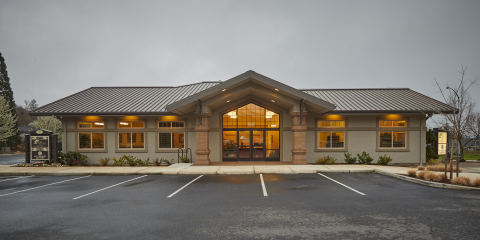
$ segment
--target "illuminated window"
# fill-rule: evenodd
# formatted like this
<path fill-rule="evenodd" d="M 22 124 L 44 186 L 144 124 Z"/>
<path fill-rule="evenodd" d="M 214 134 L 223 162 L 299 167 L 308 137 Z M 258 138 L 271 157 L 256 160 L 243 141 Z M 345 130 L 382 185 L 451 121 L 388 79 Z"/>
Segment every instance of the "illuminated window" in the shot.
<path fill-rule="evenodd" d="M 103 124 L 105 123 L 100 121 L 90 122 L 86 122 L 82 121 L 84 122 L 78 122 L 78 128 L 81 129 L 103 129 L 105 124 Z"/>
<path fill-rule="evenodd" d="M 330 148 L 345 148 L 345 142 L 344 135 L 345 137 L 345 132 L 318 132 L 318 144 L 317 148 L 321 149 Z"/>
<path fill-rule="evenodd" d="M 380 120 L 379 125 L 381 127 L 405 127 L 406 125 L 406 121 L 404 120 Z"/>
<path fill-rule="evenodd" d="M 118 128 L 123 128 L 121 129 L 128 128 L 144 128 L 145 123 L 142 121 L 121 121 L 119 122 L 118 123 Z"/>
<path fill-rule="evenodd" d="M 159 133 L 159 143 L 158 148 L 163 149 L 173 149 L 184 148 L 184 146 L 185 138 L 184 140 L 185 134 L 183 133 Z"/>
<path fill-rule="evenodd" d="M 79 149 L 104 149 L 104 133 L 101 133 L 92 132 L 88 133 L 79 133 Z"/>
<path fill-rule="evenodd" d="M 387 132 L 380 132 L 380 148 L 405 148 L 406 144 L 406 133 L 404 132 L 398 132 L 391 131 Z"/>
<path fill-rule="evenodd" d="M 343 120 L 320 120 L 319 122 L 318 120 L 317 126 L 320 127 L 325 128 L 323 127 L 330 128 L 344 128 L 345 126 L 345 121 Z"/>
<path fill-rule="evenodd" d="M 183 128 L 185 127 L 185 123 L 182 121 L 162 121 L 158 122 L 158 127 L 161 128 Z"/>
<path fill-rule="evenodd" d="M 223 117 L 223 128 L 279 128 L 279 114 L 256 105 L 251 103 L 244 106 L 224 114 Z"/>
<path fill-rule="evenodd" d="M 119 132 L 118 135 L 118 148 L 121 149 L 143 149 L 145 148 L 144 139 L 145 134 L 144 133 L 132 132 Z"/>

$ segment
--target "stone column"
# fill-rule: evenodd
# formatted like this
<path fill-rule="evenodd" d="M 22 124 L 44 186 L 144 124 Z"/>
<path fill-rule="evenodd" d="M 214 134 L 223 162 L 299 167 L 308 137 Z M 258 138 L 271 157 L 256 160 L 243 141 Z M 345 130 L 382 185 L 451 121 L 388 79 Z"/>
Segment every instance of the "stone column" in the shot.
<path fill-rule="evenodd" d="M 196 151 L 195 149 L 196 158 L 195 165 L 209 165 L 210 163 L 209 155 L 210 151 L 209 146 L 209 129 L 210 131 L 209 121 L 210 113 L 202 113 L 202 116 L 195 112 L 196 120 L 195 130 L 196 132 Z M 200 116 L 202 119 L 202 123 L 200 123 Z"/>
<path fill-rule="evenodd" d="M 303 112 L 302 121 L 300 125 L 300 112 L 292 112 L 291 115 L 293 118 L 293 123 L 291 129 L 293 133 L 293 138 L 292 159 L 291 163 L 295 165 L 307 164 L 306 155 L 307 150 L 306 149 L 306 129 L 307 131 L 306 118 L 307 112 Z"/>

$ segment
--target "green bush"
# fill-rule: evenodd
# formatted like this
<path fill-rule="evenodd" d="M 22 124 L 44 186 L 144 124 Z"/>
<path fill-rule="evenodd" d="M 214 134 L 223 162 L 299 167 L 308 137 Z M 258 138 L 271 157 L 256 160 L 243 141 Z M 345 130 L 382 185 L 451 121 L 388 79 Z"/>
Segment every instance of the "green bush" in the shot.
<path fill-rule="evenodd" d="M 314 164 L 317 165 L 334 164 L 335 164 L 336 159 L 334 157 L 330 157 L 328 154 L 326 157 L 321 157 L 319 156 L 317 160 Z"/>
<path fill-rule="evenodd" d="M 374 160 L 369 154 L 364 151 L 362 154 L 363 155 L 357 154 L 358 160 L 359 163 L 362 164 L 369 164 Z"/>
<path fill-rule="evenodd" d="M 121 166 L 125 165 L 125 159 L 122 157 L 118 159 L 114 157 L 113 158 L 112 160 L 114 161 L 113 165 L 116 166 Z"/>
<path fill-rule="evenodd" d="M 344 153 L 345 158 L 345 162 L 349 164 L 353 164 L 356 163 L 357 159 L 358 158 L 354 157 L 352 159 L 352 154 L 350 153 Z"/>
<path fill-rule="evenodd" d="M 379 158 L 377 162 L 377 164 L 382 165 L 388 165 L 388 162 L 389 164 L 392 160 L 392 158 L 388 156 L 386 156 L 386 154 L 383 156 L 379 156 Z"/>
<path fill-rule="evenodd" d="M 100 158 L 99 161 L 102 166 L 107 166 L 110 161 L 110 158 Z"/>
<path fill-rule="evenodd" d="M 125 163 L 126 164 L 130 166 L 134 166 L 138 164 L 138 162 L 136 158 L 134 156 L 130 155 L 124 155 L 119 159 L 123 159 Z"/>
<path fill-rule="evenodd" d="M 78 152 L 68 152 L 64 157 L 65 161 L 64 159 L 66 165 L 77 166 L 83 166 L 87 165 L 87 161 L 85 159 L 88 157 Z"/>
<path fill-rule="evenodd" d="M 65 155 L 62 151 L 58 151 L 58 161 L 61 165 L 65 165 Z"/>

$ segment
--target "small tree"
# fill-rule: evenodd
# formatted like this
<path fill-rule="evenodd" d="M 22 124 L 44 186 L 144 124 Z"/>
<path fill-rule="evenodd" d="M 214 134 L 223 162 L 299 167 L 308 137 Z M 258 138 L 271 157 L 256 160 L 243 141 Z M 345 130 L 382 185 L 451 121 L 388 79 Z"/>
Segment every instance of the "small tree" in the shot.
<path fill-rule="evenodd" d="M 432 159 L 438 159 L 439 156 L 435 153 L 435 147 L 433 146 L 436 141 L 436 138 L 431 129 L 427 131 L 426 136 L 426 144 L 427 142 L 426 151 L 426 160 L 427 162 L 431 160 Z"/>
<path fill-rule="evenodd" d="M 14 100 L 13 93 L 12 88 L 11 90 L 10 80 L 8 76 L 7 67 L 5 63 L 5 60 L 0 51 L 0 96 L 3 96 L 6 101 L 9 105 L 9 107 L 11 115 L 16 117 L 16 108 L 15 110 L 16 105 Z M 15 147 L 20 141 L 20 139 L 18 135 L 20 133 L 16 130 L 15 134 L 10 136 L 6 141 L 8 146 L 13 147 Z M 15 120 L 15 128 L 19 127 L 18 126 L 17 122 Z"/>
<path fill-rule="evenodd" d="M 466 80 L 467 68 L 462 65 L 462 69 L 459 71 L 460 75 L 457 84 L 446 84 L 443 89 L 441 85 L 435 78 L 436 84 L 446 103 L 451 106 L 453 110 L 452 112 L 436 111 L 443 116 L 441 123 L 436 124 L 440 126 L 448 126 L 449 131 L 452 135 L 453 139 L 458 141 L 460 147 L 457 150 L 457 156 L 459 159 L 463 159 L 463 155 L 464 149 L 469 143 L 480 139 L 480 129 L 478 119 L 479 112 L 476 108 L 476 104 L 469 94 L 469 89 L 480 80 L 479 75 L 472 80 Z M 453 153 L 454 144 L 452 140 L 451 153 Z M 457 160 L 457 170 L 459 169 L 458 164 L 459 164 Z"/>
<path fill-rule="evenodd" d="M 18 132 L 18 128 L 16 126 L 17 121 L 17 117 L 11 112 L 11 108 L 9 104 L 3 96 L 0 96 L 0 142 L 5 142 L 9 137 L 14 136 Z"/>
<path fill-rule="evenodd" d="M 53 116 L 49 116 L 45 117 L 40 117 L 36 119 L 36 120 L 29 124 L 29 126 L 35 127 L 37 129 L 41 129 L 48 130 L 53 132 L 53 134 L 57 134 L 59 142 L 61 142 L 62 136 L 61 134 L 62 122 L 58 119 Z"/>

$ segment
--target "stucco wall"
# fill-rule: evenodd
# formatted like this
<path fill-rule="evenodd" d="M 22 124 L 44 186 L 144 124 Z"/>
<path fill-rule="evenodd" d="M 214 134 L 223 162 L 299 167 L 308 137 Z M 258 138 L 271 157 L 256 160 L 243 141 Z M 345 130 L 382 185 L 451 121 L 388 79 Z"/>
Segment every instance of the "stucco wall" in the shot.
<path fill-rule="evenodd" d="M 146 129 L 135 129 L 131 131 L 145 132 L 145 150 L 140 152 L 134 150 L 118 152 L 117 147 L 117 135 L 119 130 L 116 127 L 117 121 L 122 117 L 104 117 L 102 118 L 106 123 L 105 129 L 98 131 L 106 133 L 105 146 L 105 150 L 96 151 L 94 150 L 82 150 L 78 149 L 78 135 L 79 131 L 88 132 L 88 130 L 81 130 L 77 129 L 77 122 L 82 120 L 87 121 L 99 120 L 100 118 L 65 117 L 62 119 L 65 124 L 63 131 L 66 141 L 63 142 L 64 152 L 71 151 L 78 151 L 87 156 L 87 160 L 88 164 L 99 164 L 98 159 L 108 157 L 112 159 L 114 157 L 118 158 L 124 155 L 132 155 L 143 160 L 150 158 L 151 163 L 156 158 L 163 158 L 172 161 L 177 162 L 178 156 L 176 149 L 170 149 L 166 150 L 157 148 L 158 143 L 156 135 L 160 132 L 169 132 L 169 130 L 157 128 L 157 122 L 161 116 L 156 117 L 138 117 L 146 122 Z M 173 121 L 180 120 L 185 121 L 186 125 L 185 129 L 176 129 L 171 131 L 181 132 L 185 132 L 185 147 L 192 150 L 192 156 L 195 161 L 195 153 L 194 155 L 196 141 L 194 129 L 195 121 L 193 113 L 180 116 L 176 118 L 162 119 L 162 121 Z M 114 162 L 111 160 L 110 165 Z"/>
<path fill-rule="evenodd" d="M 307 161 L 311 163 L 315 162 L 321 156 L 332 156 L 336 158 L 338 163 L 345 163 L 344 158 L 344 153 L 348 152 L 355 156 L 362 153 L 364 151 L 370 154 L 374 159 L 373 163 L 377 162 L 379 156 L 387 155 L 393 158 L 392 163 L 416 163 L 425 162 L 425 132 L 426 120 L 424 115 L 366 115 L 355 115 L 335 116 L 330 118 L 335 119 L 342 119 L 346 121 L 345 132 L 345 149 L 335 149 L 335 151 L 330 151 L 327 149 L 318 150 L 317 145 L 317 131 L 329 131 L 326 129 L 316 128 L 316 121 L 320 119 L 328 119 L 330 116 L 309 114 L 307 122 L 308 127 L 307 136 Z M 377 126 L 379 119 L 407 119 L 408 123 L 407 127 L 404 129 L 407 134 L 407 149 L 403 150 L 392 150 L 378 149 L 379 136 L 378 138 L 379 131 L 387 131 Z M 398 131 L 403 131 L 402 128 L 398 128 Z M 338 132 L 343 130 L 334 130 Z"/>

